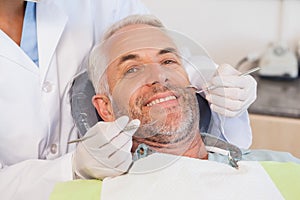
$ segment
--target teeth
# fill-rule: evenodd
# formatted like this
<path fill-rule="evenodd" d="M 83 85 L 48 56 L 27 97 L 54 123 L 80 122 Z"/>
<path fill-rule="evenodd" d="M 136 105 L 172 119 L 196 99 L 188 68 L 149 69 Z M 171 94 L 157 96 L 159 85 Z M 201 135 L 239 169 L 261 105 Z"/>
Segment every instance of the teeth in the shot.
<path fill-rule="evenodd" d="M 174 96 L 168 96 L 168 97 L 157 99 L 153 101 L 151 101 L 151 102 L 146 105 L 148 106 L 152 106 L 158 103 L 159 103 L 171 100 L 175 100 L 177 98 Z"/>

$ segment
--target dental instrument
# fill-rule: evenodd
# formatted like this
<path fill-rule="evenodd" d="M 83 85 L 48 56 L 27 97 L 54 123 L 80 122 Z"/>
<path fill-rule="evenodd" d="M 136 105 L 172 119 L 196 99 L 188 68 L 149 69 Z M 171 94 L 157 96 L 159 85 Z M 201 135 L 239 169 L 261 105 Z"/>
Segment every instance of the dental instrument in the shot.
<path fill-rule="evenodd" d="M 68 144 L 77 143 L 77 142 L 81 142 L 93 136 L 94 135 L 89 135 L 91 136 L 85 137 L 84 136 L 78 139 L 72 140 L 68 142 Z M 132 130 L 138 128 L 138 126 L 134 125 L 130 126 L 126 126 L 121 132 L 120 130 L 120 133 Z"/>
<path fill-rule="evenodd" d="M 215 89 L 221 86 L 209 86 L 205 88 L 199 90 L 196 86 L 192 85 L 185 86 L 188 88 L 192 88 L 196 90 L 197 91 L 195 92 L 200 94 L 207 91 Z M 257 71 L 261 69 L 260 67 L 256 67 L 254 68 L 253 68 L 245 72 L 240 74 L 239 76 L 245 76 Z"/>

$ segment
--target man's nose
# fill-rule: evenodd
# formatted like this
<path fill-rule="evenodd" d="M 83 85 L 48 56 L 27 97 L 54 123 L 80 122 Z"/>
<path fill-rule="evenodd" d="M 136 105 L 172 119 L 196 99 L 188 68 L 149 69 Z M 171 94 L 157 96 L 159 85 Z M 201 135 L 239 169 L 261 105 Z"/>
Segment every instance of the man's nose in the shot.
<path fill-rule="evenodd" d="M 146 67 L 147 69 L 145 74 L 146 76 L 146 84 L 151 85 L 158 83 L 160 83 L 162 84 L 168 81 L 167 73 L 163 66 L 162 66 L 158 64 L 151 64 Z"/>

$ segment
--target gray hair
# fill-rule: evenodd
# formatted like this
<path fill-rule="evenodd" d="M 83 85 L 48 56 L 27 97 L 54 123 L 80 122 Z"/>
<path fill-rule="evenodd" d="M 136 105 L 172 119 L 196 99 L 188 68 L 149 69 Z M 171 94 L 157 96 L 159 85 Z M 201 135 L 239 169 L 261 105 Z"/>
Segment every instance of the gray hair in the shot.
<path fill-rule="evenodd" d="M 102 45 L 105 41 L 111 37 L 119 30 L 129 25 L 142 24 L 148 25 L 159 28 L 164 28 L 164 26 L 159 19 L 152 15 L 131 15 L 119 21 L 114 24 L 105 32 L 103 37 L 101 41 L 93 48 L 90 54 L 88 67 L 88 71 L 89 77 L 95 89 L 96 93 L 104 94 L 109 96 L 109 88 L 107 79 L 107 75 L 105 72 L 107 68 L 108 62 L 107 64 L 107 59 L 105 55 L 105 50 Z"/>

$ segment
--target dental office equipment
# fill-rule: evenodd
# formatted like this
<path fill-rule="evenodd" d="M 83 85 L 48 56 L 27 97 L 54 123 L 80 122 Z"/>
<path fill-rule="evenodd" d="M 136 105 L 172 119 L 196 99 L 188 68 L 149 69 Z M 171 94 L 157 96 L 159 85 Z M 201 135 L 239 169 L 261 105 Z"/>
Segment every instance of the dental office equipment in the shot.
<path fill-rule="evenodd" d="M 298 64 L 297 57 L 294 51 L 289 48 L 287 42 L 283 36 L 286 29 L 286 21 L 287 1 L 281 0 L 279 1 L 278 20 L 277 40 L 269 45 L 261 57 L 259 61 L 259 66 L 262 68 L 259 73 L 261 77 L 281 80 L 293 80 L 298 78 Z"/>
<path fill-rule="evenodd" d="M 205 88 L 199 90 L 196 86 L 192 85 L 185 86 L 188 88 L 192 88 L 196 90 L 197 91 L 195 92 L 200 94 L 204 92 L 218 88 L 218 86 L 209 86 Z M 249 70 L 245 72 L 240 74 L 239 76 L 245 76 L 257 71 L 261 69 L 260 67 L 256 67 L 254 68 Z"/>

